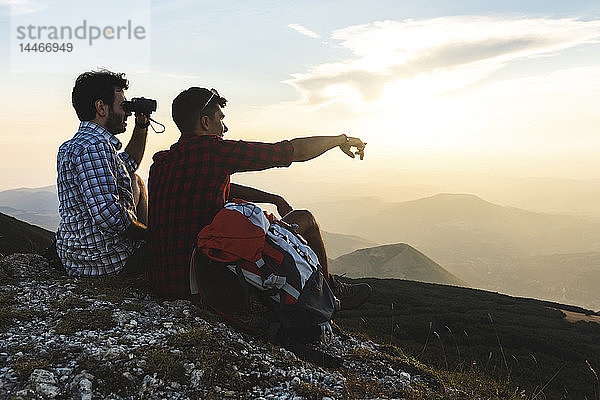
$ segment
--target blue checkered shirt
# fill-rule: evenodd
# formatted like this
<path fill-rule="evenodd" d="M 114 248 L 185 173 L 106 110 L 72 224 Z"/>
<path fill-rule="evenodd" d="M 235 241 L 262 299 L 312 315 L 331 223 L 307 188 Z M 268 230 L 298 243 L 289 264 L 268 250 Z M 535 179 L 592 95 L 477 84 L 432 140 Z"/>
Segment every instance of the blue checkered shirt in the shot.
<path fill-rule="evenodd" d="M 59 212 L 61 219 L 56 236 L 58 254 L 69 275 L 74 276 L 112 274 L 122 270 L 127 260 L 143 242 L 134 241 L 122 235 L 136 217 L 130 176 L 139 166 L 126 152 L 116 153 L 123 146 L 119 140 L 101 126 L 91 121 L 81 122 L 78 131 L 73 138 L 60 146 L 57 158 Z"/>

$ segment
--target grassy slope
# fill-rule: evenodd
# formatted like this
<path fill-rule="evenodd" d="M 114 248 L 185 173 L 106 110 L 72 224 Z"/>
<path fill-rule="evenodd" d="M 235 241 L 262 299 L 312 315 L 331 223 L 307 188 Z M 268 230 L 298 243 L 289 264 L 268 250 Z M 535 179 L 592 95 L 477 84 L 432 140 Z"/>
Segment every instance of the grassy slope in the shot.
<path fill-rule="evenodd" d="M 28 253 L 36 253 L 47 247 L 53 240 L 53 233 L 44 229 L 18 220 L 4 214 L 0 213 L 0 253 L 5 255 L 17 252 Z"/>
<path fill-rule="evenodd" d="M 588 322 L 568 323 L 556 308 L 591 313 L 583 309 L 530 299 L 516 298 L 478 290 L 399 280 L 363 279 L 374 287 L 373 294 L 367 303 L 357 310 L 342 312 L 335 319 L 342 328 L 374 338 L 381 342 L 394 344 L 423 362 L 434 366 L 441 371 L 476 376 L 481 373 L 499 382 L 520 387 L 531 394 L 546 386 L 538 398 L 596 399 L 595 389 L 597 384 L 586 362 L 596 369 L 600 368 L 600 324 Z"/>

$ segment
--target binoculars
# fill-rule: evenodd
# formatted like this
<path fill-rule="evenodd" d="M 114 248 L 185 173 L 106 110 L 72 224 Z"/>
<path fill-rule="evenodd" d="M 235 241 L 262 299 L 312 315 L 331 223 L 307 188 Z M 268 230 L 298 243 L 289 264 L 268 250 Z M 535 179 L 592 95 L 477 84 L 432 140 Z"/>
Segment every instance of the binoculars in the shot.
<path fill-rule="evenodd" d="M 148 116 L 157 109 L 157 101 L 153 99 L 147 99 L 143 97 L 133 98 L 129 101 L 124 101 L 122 104 L 123 109 L 127 112 L 135 113 L 138 112 Z"/>

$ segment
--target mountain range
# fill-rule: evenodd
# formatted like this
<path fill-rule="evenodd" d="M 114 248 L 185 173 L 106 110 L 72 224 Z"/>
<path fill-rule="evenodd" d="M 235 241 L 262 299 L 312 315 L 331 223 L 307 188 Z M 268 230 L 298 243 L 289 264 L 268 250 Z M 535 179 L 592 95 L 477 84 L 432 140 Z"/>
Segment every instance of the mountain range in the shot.
<path fill-rule="evenodd" d="M 14 217 L 32 224 L 37 225 L 51 231 L 56 231 L 59 222 L 57 189 L 55 185 L 51 185 L 46 187 L 36 188 L 23 188 L 0 191 L 0 212 Z"/>
<path fill-rule="evenodd" d="M 313 211 L 324 229 L 345 233 L 357 232 L 365 239 L 380 243 L 406 243 L 418 249 L 449 272 L 471 286 L 512 294 L 573 303 L 596 309 L 600 306 L 600 297 L 595 292 L 581 289 L 579 283 L 584 280 L 591 286 L 600 286 L 599 268 L 580 254 L 600 253 L 600 219 L 596 217 L 540 213 L 493 204 L 474 195 L 464 194 L 440 194 L 408 202 L 394 203 L 375 202 L 370 198 L 348 200 L 350 211 L 334 213 L 332 203 L 313 204 Z M 565 258 L 572 264 L 577 260 L 577 275 L 572 275 L 570 267 L 565 268 Z"/>
<path fill-rule="evenodd" d="M 355 235 L 347 235 L 322 231 L 322 234 L 326 247 L 327 254 L 329 258 L 336 258 L 344 254 L 346 254 L 358 249 L 373 247 L 379 245 L 376 243 Z"/>

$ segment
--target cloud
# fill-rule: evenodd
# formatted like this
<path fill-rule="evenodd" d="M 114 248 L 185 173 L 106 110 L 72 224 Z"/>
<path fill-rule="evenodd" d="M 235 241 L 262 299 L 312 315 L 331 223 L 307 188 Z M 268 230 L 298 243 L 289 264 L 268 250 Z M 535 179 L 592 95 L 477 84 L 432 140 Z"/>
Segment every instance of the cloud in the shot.
<path fill-rule="evenodd" d="M 201 81 L 204 77 L 200 75 L 192 74 L 185 74 L 165 73 L 160 74 L 165 78 L 181 80 L 197 81 Z"/>
<path fill-rule="evenodd" d="M 309 37 L 317 39 L 321 37 L 321 36 L 313 31 L 310 30 L 299 24 L 289 24 L 288 27 L 294 30 L 295 30 L 301 34 Z"/>
<path fill-rule="evenodd" d="M 586 94 L 592 94 L 597 95 L 600 91 L 600 67 L 596 66 L 588 66 L 586 67 L 577 67 L 556 71 L 549 74 L 531 77 L 519 78 L 490 83 L 486 87 L 486 91 L 485 95 L 489 97 L 512 97 L 512 94 L 520 88 L 527 87 L 528 93 L 544 95 L 553 98 L 559 93 L 574 92 L 583 100 L 582 96 Z M 593 106 L 597 106 L 594 101 Z"/>
<path fill-rule="evenodd" d="M 35 13 L 43 10 L 48 8 L 54 1 L 50 2 L 46 1 L 44 2 L 40 0 L 0 0 L 0 5 L 9 6 L 11 15 L 19 15 Z"/>
<path fill-rule="evenodd" d="M 597 42 L 600 37 L 600 20 L 585 21 L 569 18 L 562 19 L 532 18 L 509 19 L 500 17 L 458 16 L 422 20 L 384 21 L 344 28 L 333 32 L 330 39 L 349 51 L 352 56 L 342 61 L 311 66 L 306 72 L 293 74 L 291 79 L 284 81 L 296 88 L 302 99 L 301 104 L 314 105 L 343 103 L 355 109 L 378 108 L 384 99 L 399 99 L 405 94 L 404 101 L 410 101 L 411 96 L 430 96 L 470 85 L 479 81 L 513 60 L 543 56 L 586 43 Z"/>

